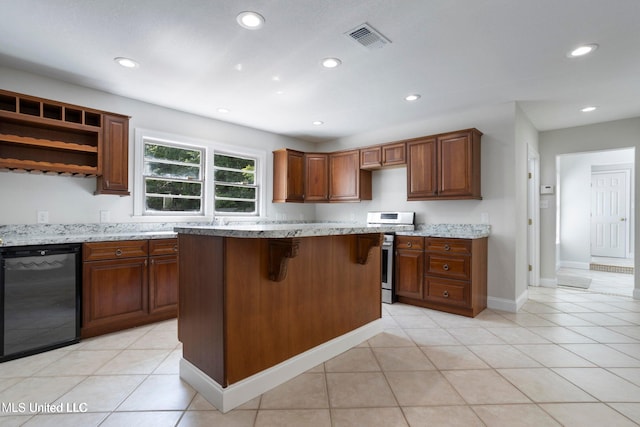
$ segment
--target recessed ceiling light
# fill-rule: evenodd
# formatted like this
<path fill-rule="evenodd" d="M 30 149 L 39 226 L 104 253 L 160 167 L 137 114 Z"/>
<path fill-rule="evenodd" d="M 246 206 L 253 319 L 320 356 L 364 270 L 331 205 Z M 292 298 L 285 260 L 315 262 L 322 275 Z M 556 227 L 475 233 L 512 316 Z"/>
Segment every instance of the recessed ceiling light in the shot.
<path fill-rule="evenodd" d="M 322 121 L 316 120 L 318 121 L 313 121 L 312 124 L 316 126 L 319 126 L 324 124 L 324 122 Z"/>
<path fill-rule="evenodd" d="M 588 54 L 591 53 L 598 48 L 598 44 L 586 44 L 584 45 L 579 46 L 571 51 L 566 55 L 571 58 L 577 57 L 580 57 Z"/>
<path fill-rule="evenodd" d="M 230 110 L 226 108 L 219 108 L 216 110 L 220 113 L 225 114 L 230 112 Z"/>
<path fill-rule="evenodd" d="M 279 90 L 275 92 L 277 93 L 275 94 L 279 95 L 283 95 L 285 92 L 283 90 Z"/>
<path fill-rule="evenodd" d="M 139 63 L 132 59 L 123 57 L 118 57 L 114 58 L 114 61 L 120 65 L 126 68 L 135 68 L 139 67 Z"/>
<path fill-rule="evenodd" d="M 243 27 L 247 29 L 254 30 L 259 29 L 263 26 L 265 21 L 264 17 L 259 14 L 255 12 L 249 11 L 245 11 L 238 14 L 237 19 L 238 24 Z"/>
<path fill-rule="evenodd" d="M 321 63 L 323 67 L 331 69 L 340 66 L 342 62 L 340 59 L 336 58 L 324 58 Z"/>
<path fill-rule="evenodd" d="M 596 110 L 598 108 L 595 106 L 588 106 L 583 108 L 579 111 L 584 112 L 591 112 Z"/>
<path fill-rule="evenodd" d="M 406 102 L 407 101 L 415 101 L 419 99 L 420 99 L 421 95 L 417 94 L 412 94 L 405 97 Z"/>

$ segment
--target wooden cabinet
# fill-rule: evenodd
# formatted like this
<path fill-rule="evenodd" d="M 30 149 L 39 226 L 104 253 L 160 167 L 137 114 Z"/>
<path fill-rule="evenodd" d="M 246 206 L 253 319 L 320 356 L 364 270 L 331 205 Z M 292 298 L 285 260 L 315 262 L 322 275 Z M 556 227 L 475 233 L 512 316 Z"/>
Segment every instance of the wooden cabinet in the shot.
<path fill-rule="evenodd" d="M 128 125 L 128 117 L 109 114 L 103 114 L 103 142 L 102 173 L 97 180 L 97 187 L 96 194 L 104 194 L 129 195 L 128 184 L 128 138 L 129 134 Z"/>
<path fill-rule="evenodd" d="M 82 337 L 99 335 L 177 316 L 177 296 L 178 292 L 177 271 L 177 239 L 142 240 L 84 243 L 83 248 L 82 321 L 81 332 Z"/>
<path fill-rule="evenodd" d="M 22 172 L 57 174 L 92 177 L 98 176 L 102 180 L 115 184 L 114 191 L 108 194 L 128 194 L 128 117 L 46 99 L 0 90 L 0 168 Z M 99 183 L 96 194 L 108 193 L 110 186 Z"/>
<path fill-rule="evenodd" d="M 424 264 L 423 237 L 403 236 L 396 236 L 395 267 L 395 271 L 396 295 L 416 299 L 422 299 L 423 293 L 423 276 Z"/>
<path fill-rule="evenodd" d="M 406 146 L 404 142 L 362 148 L 360 152 L 361 169 L 378 169 L 387 167 L 402 166 L 406 164 Z"/>
<path fill-rule="evenodd" d="M 376 146 L 364 148 L 360 150 L 360 167 L 364 169 L 377 169 L 382 167 L 382 146 Z"/>
<path fill-rule="evenodd" d="M 328 190 L 329 182 L 328 154 L 322 153 L 305 153 L 305 172 L 304 187 L 305 185 L 304 198 L 304 202 L 325 202 L 329 200 L 329 194 Z"/>
<path fill-rule="evenodd" d="M 347 151 L 329 153 L 329 201 L 350 201 L 371 200 L 372 195 L 371 186 L 371 171 L 360 169 L 360 154 L 359 150 L 351 150 Z"/>
<path fill-rule="evenodd" d="M 304 181 L 305 161 L 303 152 L 287 149 L 281 149 L 273 152 L 274 156 L 273 195 L 273 203 L 294 202 L 304 202 L 304 194 L 305 188 Z"/>
<path fill-rule="evenodd" d="M 487 307 L 487 238 L 471 239 L 463 239 L 405 236 L 397 236 L 396 253 L 396 293 L 400 302 L 416 305 L 467 316 L 474 317 Z M 414 259 L 418 251 L 423 258 L 422 263 Z"/>
<path fill-rule="evenodd" d="M 480 172 L 481 162 L 480 143 L 482 133 L 475 128 L 456 132 L 415 139 L 407 142 L 407 200 L 454 199 L 481 199 L 481 189 Z"/>

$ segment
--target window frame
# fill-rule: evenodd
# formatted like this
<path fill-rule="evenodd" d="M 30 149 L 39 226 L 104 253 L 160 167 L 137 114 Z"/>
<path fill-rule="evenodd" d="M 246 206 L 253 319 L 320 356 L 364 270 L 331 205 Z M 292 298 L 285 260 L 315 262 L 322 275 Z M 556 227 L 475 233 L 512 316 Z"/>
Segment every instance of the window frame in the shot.
<path fill-rule="evenodd" d="M 134 160 L 134 188 L 133 194 L 134 209 L 133 216 L 141 220 L 157 221 L 162 220 L 174 222 L 184 222 L 198 220 L 207 220 L 212 221 L 217 218 L 231 217 L 235 220 L 245 220 L 250 221 L 262 218 L 266 215 L 266 176 L 267 162 L 266 151 L 245 147 L 239 147 L 207 140 L 199 139 L 140 128 L 135 128 Z M 145 140 L 154 140 L 160 144 L 185 148 L 203 150 L 204 157 L 202 166 L 203 180 L 203 206 L 202 213 L 176 212 L 145 212 L 144 157 L 144 146 Z M 256 212 L 251 214 L 228 212 L 215 213 L 214 192 L 215 188 L 214 173 L 214 154 L 220 154 L 253 159 L 255 163 L 255 185 L 257 189 L 256 200 Z"/>
<path fill-rule="evenodd" d="M 259 159 L 254 156 L 246 154 L 245 155 L 241 155 L 236 152 L 232 152 L 214 149 L 213 152 L 211 165 L 212 171 L 213 199 L 213 214 L 217 217 L 223 216 L 244 217 L 252 217 L 259 216 L 260 210 L 260 187 L 258 177 L 259 170 L 258 169 Z M 220 185 L 234 186 L 246 188 L 254 188 L 256 191 L 254 212 L 250 213 L 240 212 L 230 212 L 216 211 L 215 203 L 216 201 L 215 188 L 218 183 L 224 183 Z M 239 184 L 227 183 L 224 181 L 215 181 L 215 172 L 218 168 L 215 164 L 215 155 L 221 155 L 225 156 L 251 160 L 254 162 L 254 184 L 250 185 L 244 184 Z M 221 170 L 238 171 L 237 169 L 222 168 Z M 240 200 L 249 200 L 247 199 L 237 199 Z"/>

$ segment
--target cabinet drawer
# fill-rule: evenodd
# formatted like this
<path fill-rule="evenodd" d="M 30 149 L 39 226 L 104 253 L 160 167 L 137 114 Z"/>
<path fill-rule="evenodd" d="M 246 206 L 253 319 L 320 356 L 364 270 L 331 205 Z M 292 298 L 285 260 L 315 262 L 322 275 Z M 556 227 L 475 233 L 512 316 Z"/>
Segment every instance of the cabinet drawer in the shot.
<path fill-rule="evenodd" d="M 149 256 L 168 255 L 174 255 L 178 253 L 178 238 L 171 238 L 169 239 L 155 239 L 149 240 Z"/>
<path fill-rule="evenodd" d="M 422 250 L 424 247 L 424 238 L 416 236 L 396 236 L 396 249 L 405 249 Z"/>
<path fill-rule="evenodd" d="M 130 241 L 96 242 L 88 243 L 83 243 L 83 261 L 91 261 L 109 259 L 116 259 L 138 257 L 146 257 L 148 254 L 148 240 L 132 240 Z"/>
<path fill-rule="evenodd" d="M 466 256 L 448 256 L 426 253 L 426 266 L 425 275 L 437 275 L 455 279 L 468 280 L 470 279 L 470 257 Z"/>
<path fill-rule="evenodd" d="M 432 238 L 426 238 L 426 250 L 433 252 L 442 252 L 454 254 L 460 254 L 471 255 L 471 241 L 467 239 L 454 239 Z"/>
<path fill-rule="evenodd" d="M 470 284 L 462 282 L 449 281 L 445 279 L 429 278 L 426 281 L 426 288 L 425 293 L 427 299 L 441 303 L 460 305 L 468 306 L 470 303 Z"/>

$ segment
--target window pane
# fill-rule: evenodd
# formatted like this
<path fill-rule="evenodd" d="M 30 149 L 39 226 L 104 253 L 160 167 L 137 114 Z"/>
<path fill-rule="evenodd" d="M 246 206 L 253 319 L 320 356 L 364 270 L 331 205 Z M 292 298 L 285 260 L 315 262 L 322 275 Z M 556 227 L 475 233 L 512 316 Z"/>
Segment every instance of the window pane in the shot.
<path fill-rule="evenodd" d="M 255 175 L 254 173 L 238 172 L 229 171 L 225 170 L 216 170 L 214 176 L 215 174 L 215 181 L 219 181 L 229 183 L 254 184 Z"/>
<path fill-rule="evenodd" d="M 177 178 L 191 179 L 199 179 L 200 175 L 200 168 L 197 166 L 188 166 L 176 164 L 171 164 L 152 162 L 146 162 L 144 174 L 149 175 Z"/>
<path fill-rule="evenodd" d="M 201 196 L 201 183 L 197 182 L 185 182 L 175 181 L 159 180 L 150 178 L 146 178 L 146 193 L 159 194 L 179 195 L 188 196 Z"/>
<path fill-rule="evenodd" d="M 215 193 L 216 197 L 235 198 L 255 200 L 256 196 L 256 188 L 221 185 L 217 184 L 215 188 Z"/>
<path fill-rule="evenodd" d="M 146 202 L 147 210 L 154 211 L 170 211 L 193 212 L 200 212 L 201 208 L 201 201 L 197 199 L 174 198 L 170 197 L 162 197 L 146 196 Z"/>
<path fill-rule="evenodd" d="M 243 201 L 221 200 L 216 200 L 215 205 L 215 210 L 218 212 L 234 212 L 251 213 L 255 212 L 255 202 Z"/>
<path fill-rule="evenodd" d="M 228 156 L 219 154 L 214 154 L 214 165 L 217 167 L 223 167 L 232 169 L 243 170 L 243 169 L 250 170 L 255 170 L 255 161 L 252 159 L 248 159 L 237 157 Z"/>
<path fill-rule="evenodd" d="M 145 158 L 160 159 L 175 161 L 179 162 L 190 163 L 199 165 L 200 163 L 201 152 L 198 150 L 193 150 L 177 147 L 172 147 L 161 145 L 147 143 L 149 144 L 145 144 Z"/>

